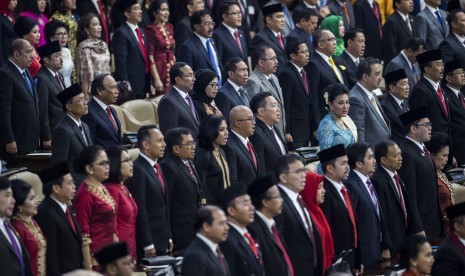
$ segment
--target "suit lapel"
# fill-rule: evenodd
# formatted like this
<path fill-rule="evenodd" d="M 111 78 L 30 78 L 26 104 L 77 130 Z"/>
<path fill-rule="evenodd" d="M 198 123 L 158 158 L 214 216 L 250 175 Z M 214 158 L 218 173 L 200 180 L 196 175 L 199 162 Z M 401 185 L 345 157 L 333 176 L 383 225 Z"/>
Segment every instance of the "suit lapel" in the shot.
<path fill-rule="evenodd" d="M 424 78 L 422 79 L 430 91 L 432 91 L 432 93 L 438 105 L 438 107 L 441 111 L 441 113 L 447 120 L 448 118 L 447 114 L 446 114 L 438 95 L 437 91 L 435 91 L 433 87 L 429 81 Z M 446 109 L 447 107 L 447 97 L 446 97 L 443 92 L 443 97 L 446 104 Z"/>
<path fill-rule="evenodd" d="M 256 166 L 254 164 L 252 158 L 248 150 L 243 144 L 241 140 L 237 137 L 235 133 L 231 132 L 230 133 L 230 137 L 235 142 L 246 157 L 249 163 L 254 167 Z M 255 151 L 254 152 L 256 156 L 257 157 Z M 257 163 L 258 161 L 258 157 L 257 159 Z"/>
<path fill-rule="evenodd" d="M 80 130 L 74 121 L 67 115 L 64 116 L 66 116 L 65 118 L 67 122 L 71 127 L 80 141 L 83 147 L 86 147 L 90 145 L 90 136 L 89 138 L 87 134 L 86 137 L 86 138 L 88 142 L 87 144 Z M 82 125 L 82 122 L 81 123 Z"/>
<path fill-rule="evenodd" d="M 305 233 L 306 233 L 308 238 L 310 239 L 309 232 L 305 226 L 305 224 L 302 219 L 296 208 L 292 202 L 292 201 L 288 196 L 286 192 L 280 188 L 281 195 L 283 198 L 287 206 L 285 207 L 289 209 L 294 216 L 294 218 L 298 220 Z"/>
<path fill-rule="evenodd" d="M 396 201 L 401 209 L 402 209 L 402 204 L 400 201 L 399 194 L 396 185 L 393 180 L 384 168 L 380 168 L 381 172 L 382 170 L 383 175 L 386 179 L 388 183 L 389 188 L 393 194 L 396 199 Z M 402 181 L 401 184 L 402 186 Z"/>
<path fill-rule="evenodd" d="M 113 124 L 110 120 L 107 113 L 102 108 L 95 100 L 93 100 L 88 104 L 92 105 L 94 110 L 96 110 L 96 111 L 100 117 L 106 124 L 106 128 L 111 132 L 118 138 L 117 129 L 116 131 Z M 112 113 L 113 117 L 115 118 L 115 116 L 112 111 Z M 118 124 L 117 122 L 117 127 L 119 128 Z M 115 121 L 116 122 L 117 120 L 115 119 Z"/>
<path fill-rule="evenodd" d="M 398 116 L 402 114 L 403 114 L 403 112 L 402 110 L 395 100 L 392 95 L 388 92 L 389 93 L 385 96 L 388 98 L 390 104 L 392 105 Z M 404 104 L 406 104 L 406 102 L 408 101 L 404 100 Z"/>
<path fill-rule="evenodd" d="M 181 106 L 185 109 L 197 126 L 198 126 L 199 122 L 198 124 L 197 118 L 195 118 L 189 106 L 186 102 L 181 96 L 178 91 L 174 88 L 172 88 L 172 92 L 174 97 L 177 99 Z"/>
<path fill-rule="evenodd" d="M 257 75 L 261 81 L 262 85 L 263 85 L 268 88 L 268 89 L 273 95 L 280 104 L 282 107 L 283 103 L 281 96 L 279 95 L 279 91 L 275 89 L 271 83 L 260 71 L 256 70 L 253 72 L 256 72 Z M 276 86 L 279 86 L 279 82 L 276 78 L 276 81 L 271 74 L 270 76 L 273 80 Z"/>
<path fill-rule="evenodd" d="M 407 37 L 411 37 L 412 36 L 411 32 L 408 28 L 407 24 L 406 23 L 403 19 L 401 15 L 397 12 L 395 12 L 394 15 L 398 21 L 399 21 L 402 26 L 402 27 L 407 35 L 409 36 Z M 411 23 L 410 20 L 411 19 L 410 16 L 408 18 L 410 23 Z M 413 25 L 411 24 L 410 24 L 411 26 Z"/>
<path fill-rule="evenodd" d="M 230 81 L 226 81 L 225 85 L 224 86 L 225 88 L 228 92 L 233 99 L 234 97 L 234 99 L 238 105 L 242 105 L 244 104 L 237 91 L 235 91 L 234 87 L 228 82 Z M 246 95 L 248 94 L 246 93 L 245 93 Z"/>
<path fill-rule="evenodd" d="M 24 91 L 29 97 L 33 97 L 33 101 L 35 104 L 36 108 L 38 108 L 37 104 L 38 104 L 36 99 L 37 95 L 37 92 L 34 85 L 33 84 L 33 80 L 28 70 L 26 70 L 26 74 L 28 78 L 30 83 L 33 90 L 34 96 L 31 95 L 29 88 L 23 76 L 18 70 L 16 66 L 10 61 L 8 61 L 8 64 L 11 70 L 19 81 L 23 85 Z"/>
<path fill-rule="evenodd" d="M 376 98 L 375 99 L 376 105 L 377 103 L 378 108 L 383 116 L 384 116 L 384 121 L 383 119 L 375 108 L 374 106 L 366 94 L 364 90 L 360 87 L 358 88 L 366 103 L 369 107 L 371 111 L 376 117 L 382 126 L 389 132 L 389 130 L 387 124 L 388 122 L 386 116 L 385 116 L 381 106 Z"/>
<path fill-rule="evenodd" d="M 284 50 L 282 48 L 273 32 L 267 27 L 266 26 L 264 30 L 265 30 L 269 40 L 273 42 L 276 45 L 280 52 L 284 53 L 285 54 Z M 284 46 L 285 44 L 285 40 L 284 36 L 281 35 L 283 42 Z"/>
<path fill-rule="evenodd" d="M 447 95 L 448 99 L 450 99 L 449 103 L 451 100 L 452 102 L 452 103 L 456 108 L 460 110 L 464 110 L 464 108 L 461 103 L 460 100 L 450 88 L 446 86 L 443 86 L 442 89 L 445 95 Z M 461 93 L 460 91 L 459 93 Z"/>
<path fill-rule="evenodd" d="M 141 56 L 143 57 L 142 48 L 141 50 L 140 45 L 138 39 L 130 27 L 127 23 L 123 23 L 123 27 L 124 25 L 128 36 L 128 38 L 129 36 L 132 42 L 136 47 Z M 146 44 L 144 38 L 144 34 L 141 28 L 138 27 L 141 32 L 141 35 L 143 39 L 145 44 Z"/>
<path fill-rule="evenodd" d="M 78 239 L 78 225 L 76 220 L 71 216 L 73 220 L 76 230 L 76 232 L 74 232 L 74 231 L 66 216 L 66 215 L 58 204 L 52 199 L 48 197 L 44 200 L 47 200 L 50 206 L 54 209 L 57 214 L 65 223 L 76 238 Z"/>
<path fill-rule="evenodd" d="M 222 25 L 221 24 L 221 29 L 223 34 L 229 42 L 233 47 L 235 50 L 237 55 L 241 57 L 243 57 L 243 53 L 239 48 L 236 43 L 235 37 L 231 34 L 227 28 Z M 239 29 L 238 31 L 239 39 L 241 46 L 244 45 L 245 45 L 242 41 L 242 34 Z"/>
<path fill-rule="evenodd" d="M 442 34 L 444 37 L 444 32 L 445 32 L 444 28 L 445 27 L 440 25 L 437 18 L 435 14 L 431 13 L 431 11 L 429 9 L 425 8 L 427 16 L 429 16 L 431 21 L 439 28 L 440 28 Z M 440 14 L 442 18 L 442 19 L 444 23 L 445 18 L 443 18 L 442 14 Z"/>
<path fill-rule="evenodd" d="M 156 174 L 154 169 L 148 162 L 144 157 L 140 156 L 138 158 L 144 168 L 153 179 L 154 186 L 158 186 L 153 188 L 156 189 L 160 190 L 162 195 L 166 202 L 166 193 L 158 178 L 157 174 Z"/>
<path fill-rule="evenodd" d="M 333 198 L 335 199 L 335 203 L 339 205 L 340 205 L 339 208 L 344 209 L 349 221 L 351 221 L 349 213 L 346 205 L 338 191 L 336 189 L 331 182 L 329 182 L 325 177 L 325 180 L 324 180 L 327 184 L 328 189 L 326 190 L 331 193 Z"/>
<path fill-rule="evenodd" d="M 48 70 L 44 65 L 43 69 L 49 78 L 49 81 L 56 87 L 59 92 L 63 91 L 62 90 L 62 89 L 58 83 L 55 78 L 50 71 L 51 70 Z M 61 77 L 60 80 L 61 82 Z"/>
<path fill-rule="evenodd" d="M 3 233 L 3 231 L 0 231 L 0 241 L 4 243 L 7 247 L 14 255 L 15 257 L 16 255 L 16 254 L 11 244 Z M 14 232 L 13 230 L 12 232 Z M 18 239 L 19 241 L 19 238 Z"/>
<path fill-rule="evenodd" d="M 362 182 L 362 181 L 358 175 L 352 170 L 350 172 L 349 178 L 351 177 L 356 180 L 358 187 L 362 192 L 363 195 L 368 202 L 370 202 L 370 206 L 371 205 L 374 212 L 379 219 L 379 217 L 376 208 L 376 207 L 373 202 L 373 200 L 369 192 L 367 191 L 366 184 Z"/>
<path fill-rule="evenodd" d="M 240 247 L 241 247 L 244 252 L 246 252 L 246 253 L 250 259 L 255 260 L 257 260 L 256 259 L 249 245 L 245 240 L 245 239 L 234 227 L 230 226 L 230 230 L 229 235 L 235 235 Z M 257 248 L 258 250 L 258 247 Z"/>
<path fill-rule="evenodd" d="M 208 63 L 211 68 L 215 69 L 215 68 L 212 63 L 210 57 L 206 48 L 203 44 L 199 37 L 194 33 L 191 36 L 194 43 L 193 43 L 204 57 L 204 58 Z M 214 43 L 211 43 L 211 46 L 214 47 Z M 213 41 L 211 37 L 209 41 Z M 216 47 L 215 50 L 217 53 Z"/>
<path fill-rule="evenodd" d="M 344 51 L 342 54 L 344 59 L 346 60 L 347 64 L 349 64 L 350 67 L 356 72 L 358 67 L 357 66 L 347 53 Z"/>
<path fill-rule="evenodd" d="M 339 78 L 329 64 L 315 51 L 314 55 L 323 67 L 334 77 L 337 82 L 341 83 L 340 79 Z"/>
<path fill-rule="evenodd" d="M 219 262 L 218 258 L 212 251 L 200 238 L 196 237 L 195 240 L 204 251 L 205 251 L 212 262 L 213 264 L 214 262 L 218 269 L 218 271 L 223 271 L 223 269 L 220 263 Z M 224 261 L 224 265 L 226 266 L 227 270 L 228 272 L 229 270 L 229 268 L 226 260 L 224 256 L 222 256 Z M 230 275 L 227 273 L 225 273 L 225 275 Z"/>
<path fill-rule="evenodd" d="M 298 78 L 303 90 L 303 91 L 307 91 L 305 89 L 304 80 L 302 79 L 301 74 L 293 64 L 289 62 L 288 66 L 290 66 L 291 70 L 295 73 L 297 78 Z M 309 90 L 307 95 L 307 93 L 303 93 L 308 97 L 310 97 L 310 92 Z M 310 86 L 307 82 L 307 86 L 310 90 Z M 306 69 L 301 69 L 304 70 Z"/>

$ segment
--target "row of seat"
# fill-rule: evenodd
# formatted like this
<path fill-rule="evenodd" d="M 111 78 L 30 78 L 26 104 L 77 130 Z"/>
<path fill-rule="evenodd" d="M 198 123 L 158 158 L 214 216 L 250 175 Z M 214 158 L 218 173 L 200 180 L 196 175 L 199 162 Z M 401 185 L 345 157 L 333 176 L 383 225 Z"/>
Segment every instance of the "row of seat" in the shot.
<path fill-rule="evenodd" d="M 121 123 L 122 133 L 132 132 L 136 132 L 143 126 L 148 124 L 152 124 L 159 125 L 158 113 L 157 112 L 158 108 L 158 104 L 162 96 L 155 97 L 157 98 L 147 100 L 143 100 L 139 99 L 126 102 L 119 106 L 117 105 L 111 105 L 116 111 L 118 117 Z"/>

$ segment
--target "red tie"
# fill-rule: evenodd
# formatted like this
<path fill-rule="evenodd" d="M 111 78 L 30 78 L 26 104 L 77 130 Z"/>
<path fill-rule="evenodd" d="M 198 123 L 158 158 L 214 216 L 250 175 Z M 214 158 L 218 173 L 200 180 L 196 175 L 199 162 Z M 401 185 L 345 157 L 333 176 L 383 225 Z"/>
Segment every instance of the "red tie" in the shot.
<path fill-rule="evenodd" d="M 308 84 L 307 76 L 306 73 L 304 69 L 301 69 L 301 75 L 305 90 L 308 96 L 309 93 Z"/>
<path fill-rule="evenodd" d="M 293 266 L 285 248 L 283 244 L 275 226 L 274 224 L 271 228 L 274 239 L 278 247 L 281 251 L 283 253 L 284 259 L 288 268 L 288 275 L 290 276 L 294 276 Z"/>
<path fill-rule="evenodd" d="M 64 89 L 63 85 L 59 77 L 58 73 L 56 73 L 55 76 L 56 81 L 57 81 L 61 88 L 61 90 L 65 90 Z"/>
<path fill-rule="evenodd" d="M 217 258 L 224 273 L 225 276 L 227 273 L 225 262 L 223 256 L 223 255 L 219 246 L 217 246 L 216 252 Z"/>
<path fill-rule="evenodd" d="M 155 168 L 158 179 L 161 185 L 164 192 L 165 194 L 166 192 L 166 188 L 162 173 L 162 172 L 158 163 L 156 163 L 152 166 Z"/>
<path fill-rule="evenodd" d="M 185 164 L 187 167 L 191 176 L 196 180 L 196 178 L 193 170 L 189 163 L 190 162 L 186 162 Z"/>
<path fill-rule="evenodd" d="M 354 237 L 354 247 L 357 248 L 357 231 L 354 213 L 353 212 L 352 206 L 346 191 L 345 187 L 342 187 L 341 190 L 342 196 L 343 194 L 344 201 L 346 204 L 347 209 L 349 214 L 350 219 L 353 225 Z"/>
<path fill-rule="evenodd" d="M 102 24 L 102 28 L 105 34 L 105 41 L 108 45 L 110 41 L 109 38 L 109 34 L 108 30 L 107 21 L 104 9 L 101 0 L 99 0 L 97 1 L 98 7 L 100 20 Z"/>
<path fill-rule="evenodd" d="M 69 223 L 70 223 L 72 230 L 73 228 L 74 233 L 76 233 L 76 230 L 74 222 L 68 208 L 67 208 L 65 213 Z"/>
<path fill-rule="evenodd" d="M 342 8 L 344 15 L 345 19 L 346 18 L 348 25 L 350 25 L 350 17 L 348 13 L 347 6 L 346 8 L 346 3 L 343 3 Z"/>
<path fill-rule="evenodd" d="M 261 264 L 260 256 L 259 256 L 257 247 L 256 246 L 255 242 L 252 237 L 251 237 L 249 233 L 245 232 L 243 236 L 247 239 L 248 243 L 249 246 L 255 257 L 259 262 Z"/>
<path fill-rule="evenodd" d="M 137 37 L 142 54 L 144 59 L 145 65 L 145 73 L 147 74 L 149 71 L 149 62 L 147 52 L 145 47 L 144 44 L 142 37 L 141 32 L 139 28 L 137 28 L 135 29 L 137 36 Z"/>
<path fill-rule="evenodd" d="M 113 125 L 115 130 L 116 133 L 118 131 L 118 127 L 117 126 L 116 121 L 115 121 L 110 109 L 110 106 L 107 106 L 106 111 L 109 118 L 109 119 Z"/>
<path fill-rule="evenodd" d="M 237 45 L 241 52 L 243 52 L 242 46 L 239 38 L 238 31 L 235 31 L 234 34 L 235 40 Z"/>
<path fill-rule="evenodd" d="M 434 163 L 432 157 L 430 153 L 426 147 L 427 146 L 423 146 L 423 150 L 425 154 L 426 155 L 433 166 L 434 168 Z"/>
<path fill-rule="evenodd" d="M 280 33 L 278 33 L 277 38 L 278 41 L 281 48 L 284 49 L 284 44 Z"/>
<path fill-rule="evenodd" d="M 254 152 L 253 147 L 249 139 L 247 142 L 247 147 L 250 154 L 252 158 L 254 165 L 256 171 L 257 169 L 257 160 Z"/>
<path fill-rule="evenodd" d="M 463 108 L 465 108 L 465 101 L 464 97 L 461 92 L 459 92 L 458 97 L 460 101 Z"/>
<path fill-rule="evenodd" d="M 402 192 L 401 188 L 401 184 L 397 173 L 395 173 L 393 178 L 395 179 L 396 185 L 398 190 L 399 198 L 404 215 L 405 221 L 406 227 L 407 225 L 407 214 L 405 206 L 405 202 L 404 201 Z"/>
<path fill-rule="evenodd" d="M 373 4 L 373 11 L 378 22 L 380 35 L 380 37 L 381 39 L 383 35 L 382 34 L 382 24 L 380 16 L 378 7 L 376 3 L 374 1 Z"/>
<path fill-rule="evenodd" d="M 444 96 L 439 86 L 438 85 L 437 93 L 441 103 L 443 109 L 446 116 L 448 116 L 448 112 L 444 97 Z"/>

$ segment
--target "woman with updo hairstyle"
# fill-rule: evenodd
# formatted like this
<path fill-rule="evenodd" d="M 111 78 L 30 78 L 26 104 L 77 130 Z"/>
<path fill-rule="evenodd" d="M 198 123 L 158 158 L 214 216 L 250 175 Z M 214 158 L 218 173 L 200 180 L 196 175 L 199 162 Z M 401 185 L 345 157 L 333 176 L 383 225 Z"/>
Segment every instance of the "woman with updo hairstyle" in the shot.
<path fill-rule="evenodd" d="M 75 200 L 76 219 L 82 232 L 82 247 L 84 263 L 84 268 L 98 271 L 98 264 L 94 257 L 94 253 L 103 247 L 114 242 L 118 241 L 116 226 L 116 205 L 113 198 L 107 189 L 102 183 L 108 179 L 109 175 L 110 162 L 104 149 L 96 144 L 83 149 L 76 162 L 76 173 L 81 174 L 85 174 L 85 179 L 79 187 L 76 193 Z"/>
<path fill-rule="evenodd" d="M 28 69 L 31 75 L 34 76 L 39 70 L 41 66 L 40 63 L 40 57 L 35 49 L 38 45 L 41 35 L 39 31 L 39 27 L 36 21 L 28 17 L 19 17 L 16 21 L 14 26 L 14 30 L 18 38 L 22 38 L 28 41 L 34 48 L 33 53 L 33 57 L 32 62 Z"/>
<path fill-rule="evenodd" d="M 107 155 L 110 162 L 109 175 L 108 179 L 104 183 L 115 202 L 116 206 L 116 231 L 120 242 L 127 242 L 128 252 L 135 261 L 136 259 L 136 249 L 135 226 L 138 208 L 131 194 L 123 182 L 133 176 L 133 161 L 126 150 L 119 146 L 113 146 L 106 150 Z"/>
<path fill-rule="evenodd" d="M 206 204 L 221 204 L 221 198 L 223 191 L 231 185 L 232 181 L 229 167 L 224 150 L 220 148 L 226 145 L 228 137 L 228 129 L 226 122 L 222 116 L 211 115 L 204 118 L 201 122 L 199 127 L 198 140 L 199 149 L 195 156 L 194 162 L 200 181 L 201 186 L 205 192 Z"/>
<path fill-rule="evenodd" d="M 29 255 L 32 272 L 32 275 L 45 276 L 46 274 L 46 253 L 47 243 L 43 234 L 39 226 L 33 218 L 37 213 L 38 202 L 35 193 L 30 184 L 20 179 L 11 180 L 13 196 L 16 201 L 13 212 L 13 217 L 11 221 L 12 226 L 18 234 L 18 236 L 24 245 Z"/>
<path fill-rule="evenodd" d="M 404 243 L 399 252 L 400 259 L 399 260 L 399 268 L 406 269 L 401 276 L 422 276 L 429 275 L 431 271 L 434 261 L 433 252 L 431 246 L 426 237 L 419 235 L 413 235 L 405 239 Z"/>
<path fill-rule="evenodd" d="M 18 15 L 21 17 L 27 17 L 31 19 L 38 24 L 38 28 L 40 33 L 40 39 L 35 47 L 41 46 L 45 44 L 44 31 L 45 26 L 48 22 L 48 18 L 44 14 L 47 4 L 47 0 L 27 0 L 22 2 L 23 6 L 23 11 Z"/>
<path fill-rule="evenodd" d="M 191 96 L 193 102 L 198 115 L 200 122 L 205 116 L 213 115 L 222 116 L 222 113 L 216 105 L 214 100 L 218 93 L 218 78 L 215 72 L 209 69 L 200 69 L 195 72 L 195 82 L 193 88 L 193 92 Z"/>
<path fill-rule="evenodd" d="M 55 10 L 50 19 L 58 20 L 66 24 L 67 28 L 67 33 L 66 37 L 69 43 L 68 47 L 73 55 L 77 45 L 76 37 L 77 29 L 77 24 L 80 18 L 78 14 L 75 12 L 76 8 L 76 1 L 70 0 L 57 0 L 55 4 L 56 4 L 54 8 Z"/>

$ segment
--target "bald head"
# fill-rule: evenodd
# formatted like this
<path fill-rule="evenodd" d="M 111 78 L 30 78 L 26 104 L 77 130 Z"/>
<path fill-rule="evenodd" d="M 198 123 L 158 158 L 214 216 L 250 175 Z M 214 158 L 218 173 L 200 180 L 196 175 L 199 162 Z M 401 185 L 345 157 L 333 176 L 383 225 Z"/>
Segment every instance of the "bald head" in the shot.
<path fill-rule="evenodd" d="M 9 57 L 16 65 L 22 69 L 28 68 L 31 65 L 33 56 L 33 47 L 27 40 L 19 38 L 19 39 L 14 40 L 10 48 L 9 53 Z"/>
<path fill-rule="evenodd" d="M 240 105 L 241 106 L 236 106 L 232 108 L 229 115 L 230 127 L 233 130 L 245 138 L 249 137 L 249 136 L 253 135 L 254 131 L 255 123 L 255 119 L 252 112 L 248 107 Z"/>

